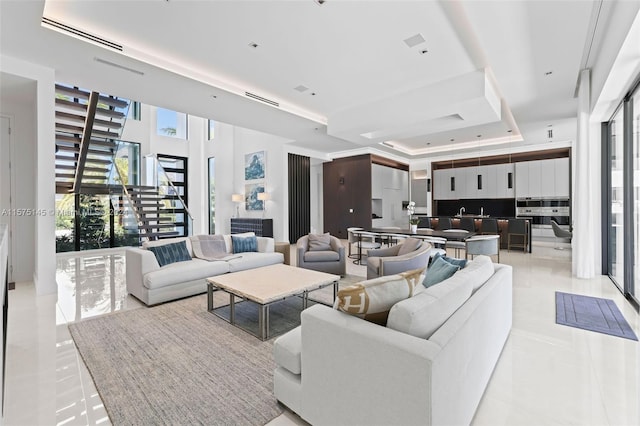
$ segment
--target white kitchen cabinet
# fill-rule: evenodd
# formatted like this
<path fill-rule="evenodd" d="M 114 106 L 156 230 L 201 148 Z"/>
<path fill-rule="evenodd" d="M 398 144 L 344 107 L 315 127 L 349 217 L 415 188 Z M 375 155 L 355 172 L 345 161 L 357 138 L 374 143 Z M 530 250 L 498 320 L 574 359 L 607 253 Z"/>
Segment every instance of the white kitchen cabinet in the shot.
<path fill-rule="evenodd" d="M 559 158 L 554 160 L 555 176 L 555 196 L 559 197 L 568 198 L 570 197 L 570 167 L 569 158 Z"/>
<path fill-rule="evenodd" d="M 476 198 L 483 199 L 487 199 L 502 198 L 498 196 L 498 184 L 497 180 L 498 172 L 500 165 L 491 165 L 489 166 L 484 166 L 478 167 L 478 173 L 481 177 L 482 181 L 482 189 L 478 190 Z"/>
<path fill-rule="evenodd" d="M 385 167 L 380 166 L 372 163 L 371 170 L 371 175 L 372 197 L 374 199 L 381 199 L 383 196 L 383 185 L 384 179 L 383 175 Z"/>
<path fill-rule="evenodd" d="M 541 178 L 542 166 L 541 161 L 530 161 L 529 164 L 528 195 L 528 197 L 537 198 L 542 197 L 543 191 L 542 182 Z"/>
<path fill-rule="evenodd" d="M 555 191 L 555 183 L 556 179 L 555 172 L 555 160 L 543 160 L 539 161 L 540 167 L 540 179 L 539 177 L 540 185 L 540 197 L 545 197 L 556 196 Z"/>
<path fill-rule="evenodd" d="M 463 199 L 473 199 L 477 198 L 478 194 L 478 167 L 466 167 L 460 169 L 462 172 L 462 178 L 464 181 L 464 186 L 461 191 L 458 195 L 458 198 Z"/>
<path fill-rule="evenodd" d="M 457 199 L 466 198 L 467 190 L 467 168 L 458 168 L 453 170 L 453 175 L 455 179 L 454 184 L 454 189 L 451 195 L 451 199 Z"/>
<path fill-rule="evenodd" d="M 516 194 L 515 183 L 515 167 L 513 163 L 500 164 L 498 171 L 500 172 L 497 178 L 498 192 L 502 195 L 498 198 L 515 198 Z"/>
<path fill-rule="evenodd" d="M 515 164 L 515 190 L 516 198 L 520 198 L 529 197 L 529 162 L 519 162 Z"/>
<path fill-rule="evenodd" d="M 441 170 L 437 170 L 433 172 L 433 181 L 432 183 L 434 191 L 434 199 L 439 200 L 445 200 L 454 198 L 454 193 L 451 189 L 450 184 L 454 169 L 445 169 Z"/>

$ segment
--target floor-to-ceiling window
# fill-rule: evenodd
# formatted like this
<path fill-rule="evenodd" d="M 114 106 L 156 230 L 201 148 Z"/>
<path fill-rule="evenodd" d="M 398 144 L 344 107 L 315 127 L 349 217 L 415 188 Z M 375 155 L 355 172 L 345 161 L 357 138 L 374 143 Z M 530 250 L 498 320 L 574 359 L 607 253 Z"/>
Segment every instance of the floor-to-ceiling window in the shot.
<path fill-rule="evenodd" d="M 633 117 L 632 129 L 633 151 L 633 194 L 634 202 L 633 206 L 634 212 L 634 222 L 635 226 L 634 231 L 634 278 L 627 287 L 627 292 L 633 297 L 638 298 L 637 289 L 640 288 L 640 87 L 638 87 L 632 95 L 632 100 L 628 104 L 631 109 L 629 116 Z"/>
<path fill-rule="evenodd" d="M 620 288 L 624 288 L 624 201 L 623 168 L 624 149 L 623 136 L 623 109 L 620 107 L 609 124 L 609 148 L 610 170 L 610 211 L 609 236 L 609 274 Z"/>
<path fill-rule="evenodd" d="M 629 300 L 638 308 L 639 304 L 636 291 L 640 286 L 640 75 L 634 88 L 628 92 L 611 118 L 604 126 L 605 147 L 603 160 L 608 172 L 605 177 L 608 182 L 607 203 L 608 207 L 605 213 L 607 227 L 604 229 L 603 250 L 607 273 Z"/>
<path fill-rule="evenodd" d="M 215 157 L 208 158 L 208 177 L 209 213 L 209 234 L 215 234 L 215 167 L 214 169 Z"/>

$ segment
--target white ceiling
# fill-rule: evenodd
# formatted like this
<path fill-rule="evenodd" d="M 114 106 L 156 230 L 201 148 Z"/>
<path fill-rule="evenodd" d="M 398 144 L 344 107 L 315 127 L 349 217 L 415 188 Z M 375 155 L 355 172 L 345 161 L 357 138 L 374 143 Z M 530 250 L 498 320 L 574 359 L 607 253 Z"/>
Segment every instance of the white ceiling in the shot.
<path fill-rule="evenodd" d="M 0 52 L 57 69 L 56 80 L 282 136 L 303 148 L 325 153 L 370 147 L 409 159 L 425 157 L 435 150 L 462 148 L 471 152 L 524 138 L 523 144 L 547 143 L 546 133 L 549 125 L 556 126 L 554 141 L 574 139 L 576 108 L 574 91 L 586 43 L 594 1 L 368 1 L 328 0 L 321 7 L 312 0 L 282 1 L 221 1 L 157 0 L 117 2 L 103 0 L 81 1 L 4 1 L 0 2 Z M 43 16 L 122 45 L 123 52 L 115 52 L 42 27 L 40 21 Z M 245 90 L 280 103 L 279 109 L 245 97 Z M 143 76 L 96 62 L 96 57 L 143 72 Z M 410 48 L 403 40 L 420 33 L 426 41 Z M 301 84 L 309 88 L 302 93 L 293 89 Z M 397 150 L 379 144 L 388 140 Z"/>

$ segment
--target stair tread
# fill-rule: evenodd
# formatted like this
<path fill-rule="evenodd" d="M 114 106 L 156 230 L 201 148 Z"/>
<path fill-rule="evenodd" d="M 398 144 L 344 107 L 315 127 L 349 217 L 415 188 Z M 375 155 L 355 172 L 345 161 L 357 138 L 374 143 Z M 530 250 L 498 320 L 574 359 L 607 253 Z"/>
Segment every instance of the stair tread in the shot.
<path fill-rule="evenodd" d="M 75 98 L 84 99 L 88 99 L 91 92 L 83 90 L 56 84 L 55 89 L 56 93 L 67 94 Z M 104 95 L 100 95 L 98 101 L 112 106 L 123 108 L 127 106 L 129 102 L 109 97 Z"/>

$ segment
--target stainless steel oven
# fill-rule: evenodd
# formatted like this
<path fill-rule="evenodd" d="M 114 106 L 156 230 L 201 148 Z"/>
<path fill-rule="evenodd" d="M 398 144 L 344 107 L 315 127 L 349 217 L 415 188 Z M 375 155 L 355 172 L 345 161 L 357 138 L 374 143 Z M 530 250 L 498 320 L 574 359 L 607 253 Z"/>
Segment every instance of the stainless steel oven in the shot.
<path fill-rule="evenodd" d="M 532 227 L 542 228 L 551 227 L 551 220 L 555 220 L 559 225 L 570 226 L 570 203 L 569 199 L 536 199 L 526 198 L 516 200 L 516 217 L 531 218 Z"/>

